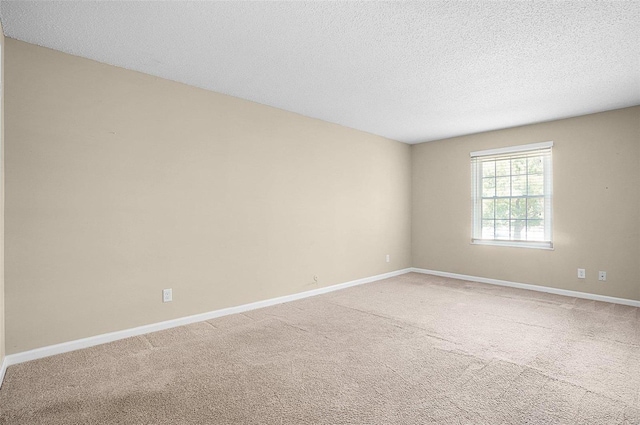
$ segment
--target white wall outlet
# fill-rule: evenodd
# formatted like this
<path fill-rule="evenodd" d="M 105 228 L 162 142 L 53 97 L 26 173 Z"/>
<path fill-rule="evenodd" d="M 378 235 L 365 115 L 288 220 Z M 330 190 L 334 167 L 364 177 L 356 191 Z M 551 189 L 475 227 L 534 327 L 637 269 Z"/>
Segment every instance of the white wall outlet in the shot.
<path fill-rule="evenodd" d="M 386 256 L 386 262 L 389 263 L 390 261 L 390 256 L 388 253 Z"/>
<path fill-rule="evenodd" d="M 586 273 L 585 269 L 581 269 L 579 267 L 577 270 L 577 277 L 580 279 L 585 279 L 586 277 Z"/>
<path fill-rule="evenodd" d="M 163 292 L 163 302 L 171 302 L 172 300 L 172 290 L 171 288 L 169 289 L 164 289 Z"/>
<path fill-rule="evenodd" d="M 599 271 L 598 278 L 599 281 L 606 281 L 606 271 Z"/>

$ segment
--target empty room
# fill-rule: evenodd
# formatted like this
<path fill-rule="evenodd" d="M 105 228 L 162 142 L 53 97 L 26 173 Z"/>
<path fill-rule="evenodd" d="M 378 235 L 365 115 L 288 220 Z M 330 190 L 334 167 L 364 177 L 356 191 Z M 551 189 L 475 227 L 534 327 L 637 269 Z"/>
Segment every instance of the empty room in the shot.
<path fill-rule="evenodd" d="M 640 1 L 343 1 L 0 1 L 1 140 L 0 313 L 0 424 L 640 424 Z"/>

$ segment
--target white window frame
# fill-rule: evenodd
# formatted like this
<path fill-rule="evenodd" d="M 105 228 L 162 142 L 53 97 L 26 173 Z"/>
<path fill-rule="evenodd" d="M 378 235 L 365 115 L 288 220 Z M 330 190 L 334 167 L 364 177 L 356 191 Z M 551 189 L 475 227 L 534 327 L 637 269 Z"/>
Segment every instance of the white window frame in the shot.
<path fill-rule="evenodd" d="M 479 245 L 491 245 L 515 247 L 545 249 L 553 250 L 552 229 L 552 205 L 553 201 L 552 166 L 552 157 L 551 152 L 553 145 L 553 141 L 502 148 L 471 152 L 472 194 L 472 236 L 471 243 Z M 490 158 L 504 156 L 505 158 L 525 153 L 533 153 L 537 151 L 549 151 L 543 158 L 544 198 L 544 241 L 529 241 L 505 239 L 482 239 L 482 180 L 483 176 L 481 162 Z"/>

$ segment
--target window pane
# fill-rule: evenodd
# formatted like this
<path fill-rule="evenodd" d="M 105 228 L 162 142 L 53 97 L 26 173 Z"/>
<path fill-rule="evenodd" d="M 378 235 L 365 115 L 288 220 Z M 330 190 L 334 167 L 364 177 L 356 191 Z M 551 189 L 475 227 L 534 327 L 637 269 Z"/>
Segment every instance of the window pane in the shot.
<path fill-rule="evenodd" d="M 496 219 L 502 219 L 506 220 L 509 219 L 510 213 L 510 199 L 497 199 L 495 203 L 495 215 Z"/>
<path fill-rule="evenodd" d="M 495 161 L 488 161 L 482 163 L 482 176 L 485 177 L 491 177 L 495 176 Z"/>
<path fill-rule="evenodd" d="M 509 238 L 509 221 L 507 220 L 496 220 L 495 231 L 495 238 L 498 239 L 508 240 Z"/>
<path fill-rule="evenodd" d="M 520 176 L 513 176 L 511 181 L 512 186 L 511 191 L 511 196 L 519 196 L 527 194 L 527 175 L 522 175 Z"/>
<path fill-rule="evenodd" d="M 539 174 L 543 173 L 543 162 L 542 157 L 530 157 L 532 158 L 528 158 L 528 173 L 531 174 Z"/>
<path fill-rule="evenodd" d="M 512 240 L 526 240 L 526 220 L 511 220 L 511 234 L 510 236 Z"/>
<path fill-rule="evenodd" d="M 529 198 L 528 200 L 527 217 L 525 218 L 532 219 L 540 219 L 544 218 L 544 198 Z"/>
<path fill-rule="evenodd" d="M 492 220 L 483 220 L 482 223 L 482 238 L 485 239 L 493 239 L 494 237 L 494 221 Z"/>
<path fill-rule="evenodd" d="M 511 178 L 509 177 L 498 177 L 495 179 L 496 191 L 496 196 L 510 196 L 510 184 Z"/>
<path fill-rule="evenodd" d="M 527 174 L 527 162 L 526 158 L 520 158 L 516 159 L 513 159 L 511 163 L 511 174 L 516 175 Z"/>
<path fill-rule="evenodd" d="M 494 197 L 495 195 L 495 178 L 484 178 L 482 182 L 483 182 L 483 190 L 482 197 Z"/>
<path fill-rule="evenodd" d="M 535 196 L 540 195 L 544 195 L 544 180 L 543 175 L 528 175 L 528 195 L 532 195 Z"/>
<path fill-rule="evenodd" d="M 472 239 L 480 238 L 484 240 L 477 243 L 490 243 L 495 239 L 497 245 L 516 246 L 524 246 L 534 248 L 551 248 L 550 234 L 551 218 L 547 216 L 551 206 L 551 148 L 553 141 L 509 148 L 472 152 L 472 174 L 473 212 Z M 542 244 L 526 242 L 546 242 Z"/>
<path fill-rule="evenodd" d="M 511 198 L 510 201 L 511 205 L 511 209 L 510 218 L 513 219 L 527 219 L 527 198 Z"/>
<path fill-rule="evenodd" d="M 492 199 L 484 199 L 482 202 L 482 218 L 485 219 L 493 219 L 494 217 L 494 205 L 495 201 Z"/>
<path fill-rule="evenodd" d="M 496 166 L 496 175 L 499 176 L 506 176 L 510 175 L 510 161 L 511 160 L 507 159 L 506 160 L 502 160 L 498 161 L 495 162 Z"/>
<path fill-rule="evenodd" d="M 532 241 L 544 241 L 544 225 L 542 220 L 527 220 L 527 240 Z"/>

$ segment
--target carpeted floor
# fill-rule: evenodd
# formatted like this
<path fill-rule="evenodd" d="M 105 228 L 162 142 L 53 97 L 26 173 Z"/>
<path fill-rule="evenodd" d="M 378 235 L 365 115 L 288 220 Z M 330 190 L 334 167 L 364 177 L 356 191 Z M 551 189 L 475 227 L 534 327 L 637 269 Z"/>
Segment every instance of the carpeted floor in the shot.
<path fill-rule="evenodd" d="M 637 308 L 410 273 L 394 278 L 294 302 L 146 335 L 9 367 L 0 395 L 0 424 L 449 424 L 583 424 L 640 424 L 640 314 Z"/>

